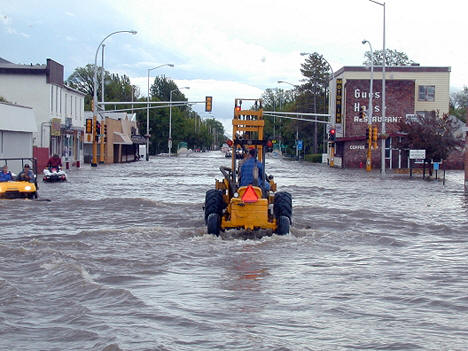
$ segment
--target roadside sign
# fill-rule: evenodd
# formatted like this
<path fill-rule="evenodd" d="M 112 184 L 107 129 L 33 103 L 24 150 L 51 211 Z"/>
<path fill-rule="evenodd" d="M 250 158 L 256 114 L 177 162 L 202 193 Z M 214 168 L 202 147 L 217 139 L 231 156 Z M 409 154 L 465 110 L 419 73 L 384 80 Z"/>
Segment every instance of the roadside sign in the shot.
<path fill-rule="evenodd" d="M 439 170 L 439 163 L 438 162 L 434 162 L 433 165 L 433 169 L 435 170 Z"/>
<path fill-rule="evenodd" d="M 412 149 L 414 150 L 410 150 L 409 157 L 411 159 L 425 159 L 426 157 L 426 150 L 424 149 Z"/>
<path fill-rule="evenodd" d="M 298 150 L 302 150 L 303 146 L 303 144 L 302 140 L 298 140 L 297 142 L 297 146 Z"/>

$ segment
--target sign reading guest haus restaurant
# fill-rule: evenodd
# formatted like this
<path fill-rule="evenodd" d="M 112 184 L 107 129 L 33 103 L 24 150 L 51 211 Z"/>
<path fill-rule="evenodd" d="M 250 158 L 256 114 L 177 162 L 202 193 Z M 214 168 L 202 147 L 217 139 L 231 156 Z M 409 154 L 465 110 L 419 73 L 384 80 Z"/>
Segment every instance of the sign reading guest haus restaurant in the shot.
<path fill-rule="evenodd" d="M 438 110 L 440 114 L 448 113 L 449 105 L 449 83 L 450 67 L 432 67 L 406 66 L 404 67 L 387 67 L 386 72 L 385 94 L 386 106 L 385 120 L 386 130 L 386 168 L 407 168 L 408 158 L 395 148 L 399 135 L 399 122 L 410 116 Z M 367 117 L 361 118 L 359 113 L 363 107 L 367 112 L 369 106 L 370 88 L 370 70 L 366 67 L 350 67 L 346 66 L 337 71 L 330 84 L 334 88 L 330 90 L 336 95 L 330 99 L 331 103 L 330 110 L 340 115 L 336 122 L 337 132 L 335 162 L 345 168 L 356 168 L 365 163 L 366 157 L 365 139 L 368 122 Z M 381 66 L 376 66 L 374 70 L 372 101 L 373 108 L 371 124 L 378 127 L 380 139 L 381 134 L 382 112 L 382 79 Z M 373 168 L 380 168 L 381 156 L 380 150 L 375 150 L 372 154 L 372 162 Z"/>

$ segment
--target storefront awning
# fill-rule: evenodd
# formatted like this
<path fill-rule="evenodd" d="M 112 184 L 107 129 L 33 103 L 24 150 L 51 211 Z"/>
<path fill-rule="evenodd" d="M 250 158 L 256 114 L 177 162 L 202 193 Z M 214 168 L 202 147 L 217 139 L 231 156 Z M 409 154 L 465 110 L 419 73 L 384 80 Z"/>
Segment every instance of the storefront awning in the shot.
<path fill-rule="evenodd" d="M 131 139 L 129 136 L 119 132 L 113 132 L 113 144 L 118 144 L 131 145 L 133 144 Z"/>

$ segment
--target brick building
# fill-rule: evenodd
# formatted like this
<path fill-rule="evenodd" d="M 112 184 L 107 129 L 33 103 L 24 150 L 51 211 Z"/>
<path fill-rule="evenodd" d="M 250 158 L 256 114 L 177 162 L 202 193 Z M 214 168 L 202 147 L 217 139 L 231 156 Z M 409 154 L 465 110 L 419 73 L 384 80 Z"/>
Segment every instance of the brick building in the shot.
<path fill-rule="evenodd" d="M 386 110 L 385 123 L 386 127 L 385 152 L 386 169 L 408 168 L 408 158 L 406 153 L 396 149 L 396 143 L 401 136 L 398 133 L 398 123 L 407 118 L 416 118 L 421 115 L 435 111 L 441 115 L 449 112 L 449 89 L 450 67 L 433 67 L 406 66 L 402 67 L 386 67 L 386 77 L 385 90 Z M 369 104 L 370 88 L 370 69 L 366 67 L 346 66 L 335 72 L 334 79 L 330 81 L 330 110 L 335 119 L 332 123 L 336 125 L 337 136 L 334 160 L 336 165 L 345 168 L 352 168 L 365 167 L 366 157 L 365 139 L 368 122 L 366 118 L 360 118 L 359 111 L 363 108 L 367 110 Z M 382 66 L 374 67 L 372 125 L 378 127 L 380 139 L 382 119 Z M 372 167 L 377 170 L 381 165 L 381 139 L 378 143 L 379 149 L 372 151 Z"/>
<path fill-rule="evenodd" d="M 102 117 L 99 121 L 101 124 L 103 138 L 99 140 L 103 142 L 104 158 L 104 163 L 108 164 L 115 163 L 123 163 L 136 161 L 140 159 L 139 149 L 139 145 L 145 144 L 146 140 L 139 132 L 136 121 L 136 115 L 123 112 L 103 112 Z M 91 163 L 92 157 L 92 135 L 85 132 L 84 137 L 84 157 L 85 163 Z M 97 158 L 101 161 L 101 145 L 99 141 L 97 148 Z M 85 111 L 85 117 L 91 120 L 93 116 L 92 112 Z"/>

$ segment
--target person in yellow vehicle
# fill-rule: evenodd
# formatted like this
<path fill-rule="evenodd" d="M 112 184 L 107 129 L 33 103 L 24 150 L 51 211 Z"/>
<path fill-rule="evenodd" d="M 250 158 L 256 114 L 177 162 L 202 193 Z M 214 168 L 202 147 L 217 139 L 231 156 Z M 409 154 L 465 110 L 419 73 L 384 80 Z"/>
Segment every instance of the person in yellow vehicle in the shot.
<path fill-rule="evenodd" d="M 20 172 L 17 177 L 17 181 L 27 181 L 33 183 L 35 180 L 35 176 L 33 172 L 30 168 L 29 164 L 25 164 L 23 169 L 24 170 Z"/>
<path fill-rule="evenodd" d="M 0 182 L 4 182 L 13 180 L 13 177 L 10 171 L 8 171 L 8 167 L 9 166 L 5 165 L 2 167 L 2 171 L 0 173 Z"/>

